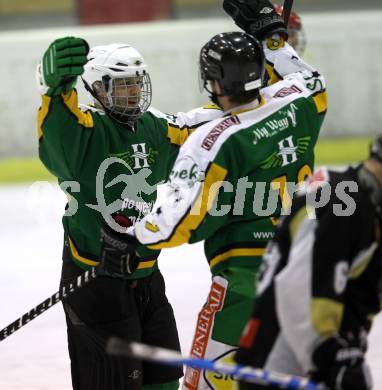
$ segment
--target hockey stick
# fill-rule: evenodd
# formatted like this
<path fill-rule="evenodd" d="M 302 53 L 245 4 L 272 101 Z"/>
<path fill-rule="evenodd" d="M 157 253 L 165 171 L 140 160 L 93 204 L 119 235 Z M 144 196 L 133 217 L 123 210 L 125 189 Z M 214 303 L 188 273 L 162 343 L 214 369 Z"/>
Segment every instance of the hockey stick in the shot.
<path fill-rule="evenodd" d="M 76 277 L 73 281 L 66 284 L 60 287 L 59 291 L 54 294 L 29 311 L 1 330 L 0 331 L 0 342 L 6 338 L 37 317 L 54 305 L 64 298 L 76 291 L 80 288 L 85 285 L 96 277 L 96 267 L 92 267 L 91 269 Z"/>
<path fill-rule="evenodd" d="M 288 23 L 289 19 L 292 9 L 293 4 L 293 0 L 286 0 L 284 1 L 283 10 L 283 15 L 284 21 L 286 26 L 288 26 Z"/>
<path fill-rule="evenodd" d="M 315 383 L 306 378 L 283 374 L 280 374 L 250 367 L 230 364 L 192 357 L 184 357 L 178 352 L 158 347 L 154 347 L 139 343 L 133 342 L 130 343 L 124 340 L 113 337 L 108 341 L 107 348 L 107 352 L 114 355 L 122 355 L 141 359 L 163 364 L 175 366 L 181 366 L 185 365 L 191 367 L 233 376 L 237 379 L 258 384 L 277 386 L 277 387 L 298 390 L 327 390 L 323 385 Z"/>

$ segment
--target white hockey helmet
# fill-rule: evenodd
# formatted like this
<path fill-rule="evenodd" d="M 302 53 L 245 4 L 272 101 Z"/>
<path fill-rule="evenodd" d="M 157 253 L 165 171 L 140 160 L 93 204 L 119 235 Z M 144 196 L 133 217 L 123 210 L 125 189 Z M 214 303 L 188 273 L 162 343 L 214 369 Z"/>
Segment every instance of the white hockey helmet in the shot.
<path fill-rule="evenodd" d="M 91 48 L 88 55 L 88 61 L 84 68 L 84 72 L 82 76 L 85 87 L 90 93 L 96 101 L 100 103 L 107 114 L 118 122 L 132 124 L 148 109 L 151 103 L 152 94 L 151 81 L 147 70 L 147 66 L 143 58 L 139 52 L 131 46 L 124 44 L 109 44 L 111 45 L 99 46 Z"/>

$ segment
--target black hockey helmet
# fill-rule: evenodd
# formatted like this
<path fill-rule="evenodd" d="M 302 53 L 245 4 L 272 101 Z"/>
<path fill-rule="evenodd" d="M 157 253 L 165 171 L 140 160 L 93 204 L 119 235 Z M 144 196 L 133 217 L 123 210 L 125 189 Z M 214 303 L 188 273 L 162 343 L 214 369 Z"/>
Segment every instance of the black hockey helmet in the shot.
<path fill-rule="evenodd" d="M 228 32 L 216 35 L 202 47 L 200 54 L 199 64 L 201 87 L 205 89 L 213 96 L 213 92 L 208 88 L 208 80 L 218 80 L 224 95 L 232 96 L 258 89 L 262 86 L 265 72 L 265 57 L 261 43 L 251 35 L 241 32 Z"/>

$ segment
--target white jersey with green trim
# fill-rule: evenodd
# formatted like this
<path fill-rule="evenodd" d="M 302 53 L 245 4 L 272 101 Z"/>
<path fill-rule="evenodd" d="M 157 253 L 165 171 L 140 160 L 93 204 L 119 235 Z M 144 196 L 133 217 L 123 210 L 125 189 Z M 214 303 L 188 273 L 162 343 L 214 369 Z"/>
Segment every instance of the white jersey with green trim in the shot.
<path fill-rule="evenodd" d="M 245 225 L 249 226 L 262 218 L 252 212 L 252 208 L 245 205 L 241 215 L 232 215 L 232 209 L 223 215 L 215 204 L 217 198 L 217 203 L 232 206 L 236 198 L 234 190 L 241 179 L 246 176 L 253 182 L 259 181 L 270 183 L 283 174 L 287 176 L 287 181 L 300 182 L 301 171 L 310 174 L 314 161 L 313 150 L 326 110 L 326 91 L 323 77 L 313 68 L 301 60 L 289 45 L 285 44 L 283 48 L 273 51 L 266 48 L 267 61 L 283 79 L 268 87 L 262 89 L 260 98 L 249 104 L 238 107 L 225 113 L 225 117 L 208 123 L 198 128 L 181 148 L 169 179 L 160 190 L 152 212 L 145 217 L 135 227 L 135 233 L 139 241 L 153 249 L 165 248 L 207 239 L 232 225 L 231 237 Z M 245 241 L 250 241 L 253 235 L 248 235 Z M 223 245 L 216 240 L 216 246 Z"/>

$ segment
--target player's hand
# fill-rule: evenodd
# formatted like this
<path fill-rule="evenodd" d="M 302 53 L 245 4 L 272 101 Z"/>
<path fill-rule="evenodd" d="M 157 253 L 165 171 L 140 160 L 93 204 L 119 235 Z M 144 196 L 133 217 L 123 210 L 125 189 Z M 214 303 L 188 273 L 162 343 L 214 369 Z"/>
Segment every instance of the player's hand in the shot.
<path fill-rule="evenodd" d="M 140 259 L 136 251 L 136 249 L 140 244 L 136 238 L 129 234 L 125 233 L 121 233 L 114 230 L 109 225 L 105 224 L 101 230 L 101 261 L 99 267 L 99 272 L 111 276 L 125 278 L 129 276 L 137 269 Z M 122 215 L 117 215 L 114 219 L 117 224 L 124 228 L 131 226 L 130 220 Z"/>
<path fill-rule="evenodd" d="M 268 0 L 223 0 L 223 9 L 231 16 L 235 23 L 247 33 L 252 35 L 261 41 L 277 33 L 282 34 L 285 40 L 286 40 L 288 36 L 287 29 L 283 19 L 275 10 L 273 4 Z"/>
<path fill-rule="evenodd" d="M 313 361 L 318 370 L 312 375 L 312 379 L 316 381 L 325 383 L 327 387 L 333 390 L 368 390 L 372 388 L 372 381 L 369 368 L 364 359 L 364 350 L 359 346 L 350 344 L 347 340 L 339 337 L 331 337 L 317 347 L 313 354 Z"/>
<path fill-rule="evenodd" d="M 84 66 L 87 62 L 87 55 L 89 51 L 89 45 L 84 39 L 75 37 L 66 37 L 55 40 L 44 53 L 42 61 L 38 69 L 41 80 L 39 80 L 40 85 L 48 87 L 46 93 L 50 96 L 66 92 L 74 87 L 77 77 L 82 74 L 84 70 Z"/>

